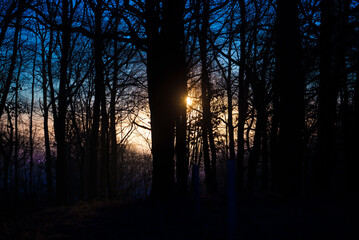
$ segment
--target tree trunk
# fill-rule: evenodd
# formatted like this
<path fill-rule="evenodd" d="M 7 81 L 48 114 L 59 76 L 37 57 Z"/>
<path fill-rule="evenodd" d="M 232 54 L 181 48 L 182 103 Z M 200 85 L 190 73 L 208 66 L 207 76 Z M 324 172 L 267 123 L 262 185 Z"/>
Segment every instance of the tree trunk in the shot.
<path fill-rule="evenodd" d="M 173 75 L 176 86 L 175 92 L 177 105 L 176 114 L 176 167 L 177 189 L 180 196 L 186 196 L 188 192 L 188 170 L 189 166 L 187 142 L 186 143 L 187 125 L 187 78 L 185 53 L 184 38 L 184 23 L 183 19 L 184 9 L 184 1 L 182 0 L 168 1 L 168 20 L 172 26 L 168 26 L 169 30 L 168 35 L 168 40 L 171 44 L 171 47 L 173 52 L 170 56 L 174 69 Z"/>
<path fill-rule="evenodd" d="M 29 178 L 29 187 L 30 195 L 34 194 L 33 193 L 33 189 L 34 183 L 33 184 L 34 178 L 33 167 L 34 163 L 33 154 L 34 149 L 33 138 L 33 118 L 34 102 L 34 98 L 35 78 L 36 59 L 37 55 L 37 41 L 36 44 L 36 49 L 35 49 L 33 65 L 32 74 L 33 79 L 32 80 L 31 93 L 31 97 L 30 116 L 29 137 L 30 149 Z"/>
<path fill-rule="evenodd" d="M 14 199 L 16 204 L 19 200 L 19 162 L 18 158 L 19 148 L 18 129 L 18 112 L 19 106 L 18 102 L 19 90 L 19 79 L 17 76 L 16 80 L 15 91 L 15 125 L 15 137 L 14 156 Z"/>
<path fill-rule="evenodd" d="M 17 8 L 15 7 L 19 7 L 20 4 L 17 3 L 17 1 L 12 1 L 11 5 L 9 7 L 6 12 L 5 16 L 3 16 L 1 27 L 0 38 L 0 47 L 1 47 L 5 38 L 5 33 L 6 35 L 7 30 L 9 27 L 11 22 L 14 17 L 13 11 Z M 0 113 L 2 112 L 1 110 Z M 0 115 L 1 117 L 1 113 Z"/>
<path fill-rule="evenodd" d="M 188 155 L 187 140 L 186 136 L 187 132 L 187 111 L 186 113 L 187 103 L 186 99 L 187 93 L 187 83 L 185 65 L 184 52 L 183 47 L 180 41 L 178 45 L 179 52 L 174 56 L 174 60 L 177 59 L 178 63 L 176 64 L 179 68 L 178 73 L 178 84 L 177 93 L 178 105 L 176 121 L 176 167 L 177 187 L 179 195 L 184 196 L 188 195 L 188 170 L 189 164 Z M 183 23 L 181 24 L 182 28 L 178 26 L 173 29 L 179 30 L 183 32 Z M 182 17 L 182 13 L 180 16 Z"/>
<path fill-rule="evenodd" d="M 332 183 L 332 165 L 335 159 L 336 152 L 335 149 L 335 126 L 336 108 L 337 96 L 336 83 L 333 76 L 332 67 L 333 54 L 332 52 L 333 46 L 332 42 L 334 19 L 333 15 L 334 1 L 332 0 L 322 0 L 320 4 L 321 12 L 320 39 L 319 38 L 320 52 L 320 62 L 319 66 L 320 74 L 319 92 L 318 119 L 318 157 L 314 166 L 314 185 L 316 193 L 323 194 L 327 194 L 331 192 Z"/>
<path fill-rule="evenodd" d="M 3 177 L 4 185 L 4 190 L 7 198 L 8 196 L 8 187 L 9 173 L 9 169 L 11 161 L 14 145 L 14 128 L 12 123 L 11 114 L 9 110 L 7 108 L 7 113 L 9 126 L 10 130 L 10 134 L 8 142 L 8 146 L 7 153 L 1 144 L 0 146 L 2 151 L 5 156 L 4 167 L 4 179 Z"/>
<path fill-rule="evenodd" d="M 246 30 L 247 26 L 246 15 L 246 8 L 244 0 L 239 0 L 240 8 L 241 21 L 240 30 L 240 67 L 238 81 L 238 123 L 237 142 L 238 140 L 237 149 L 237 186 L 239 190 L 243 189 L 243 174 L 244 170 L 243 166 L 244 160 L 244 143 L 244 128 L 246 120 L 248 108 L 248 101 L 247 103 L 248 95 L 248 82 L 246 79 L 245 68 L 247 52 L 246 49 Z"/>
<path fill-rule="evenodd" d="M 357 148 L 359 145 L 359 124 L 358 126 L 359 118 L 359 62 L 358 60 L 356 67 L 356 78 L 354 92 L 354 104 L 353 123 L 354 123 L 352 135 L 352 158 L 351 156 L 350 161 L 348 164 L 348 175 L 349 189 L 352 193 L 357 194 L 359 193 L 359 188 L 357 184 L 358 180 L 358 176 L 357 169 L 359 169 L 359 152 Z"/>
<path fill-rule="evenodd" d="M 348 169 L 348 186 L 350 193 L 354 194 L 358 194 L 359 192 L 358 180 L 359 180 L 358 172 L 359 166 L 359 153 L 358 149 L 359 143 L 359 105 L 359 57 L 357 54 L 356 59 L 355 71 L 356 77 L 354 85 L 353 108 L 353 127 L 351 130 L 351 156 L 347 165 Z M 358 50 L 359 48 L 359 40 L 356 38 L 356 44 Z"/>
<path fill-rule="evenodd" d="M 107 112 L 106 101 L 105 85 L 103 82 L 101 92 L 101 143 L 100 174 L 99 184 L 100 188 L 100 196 L 103 198 L 108 196 L 108 193 L 109 189 L 107 189 L 108 184 L 107 181 L 109 160 L 109 130 L 108 132 L 109 124 L 109 120 Z M 101 69 L 102 73 L 103 73 L 103 68 Z"/>
<path fill-rule="evenodd" d="M 277 53 L 279 85 L 280 103 L 279 128 L 280 126 L 279 139 L 280 152 L 279 161 L 279 175 L 280 179 L 277 183 L 278 190 L 285 195 L 297 195 L 300 190 L 300 172 L 303 156 L 304 106 L 304 79 L 301 68 L 300 56 L 301 52 L 298 19 L 298 8 L 299 0 L 293 1 L 279 0 L 277 14 L 277 43 L 276 47 Z"/>
<path fill-rule="evenodd" d="M 7 98 L 13 78 L 13 74 L 16 66 L 16 63 L 18 51 L 18 45 L 20 28 L 21 14 L 21 13 L 18 14 L 15 26 L 15 31 L 14 33 L 12 54 L 11 61 L 6 80 L 5 81 L 5 85 L 3 90 L 2 93 L 0 104 L 0 118 L 2 115 L 3 111 L 4 111 Z M 2 34 L 4 32 L 5 35 L 5 30 L 2 30 Z M 21 6 L 20 2 L 19 4 L 19 8 Z"/>
<path fill-rule="evenodd" d="M 208 51 L 207 47 L 210 11 L 209 13 L 210 4 L 209 0 L 203 1 L 203 12 L 202 23 L 199 35 L 200 54 L 201 68 L 201 76 L 202 106 L 203 113 L 202 118 L 202 134 L 203 142 L 204 160 L 207 192 L 210 194 L 216 193 L 217 189 L 216 184 L 216 150 L 215 146 L 211 120 L 211 112 L 210 108 L 211 94 L 210 78 L 209 74 L 207 58 Z M 211 158 L 210 160 L 209 153 L 209 146 L 211 151 Z"/>
<path fill-rule="evenodd" d="M 42 84 L 43 96 L 43 109 L 44 113 L 43 117 L 44 133 L 45 148 L 46 168 L 46 173 L 47 191 L 48 199 L 50 202 L 53 198 L 53 186 L 52 163 L 52 159 L 50 145 L 49 134 L 48 119 L 49 115 L 48 96 L 47 97 L 48 91 L 48 81 L 46 73 L 45 50 L 45 46 L 44 41 L 41 42 L 42 50 L 42 55 L 41 53 L 42 61 L 42 76 L 43 80 Z M 48 59 L 48 63 L 51 67 L 52 50 L 53 34 L 53 30 L 50 30 L 50 35 Z M 51 71 L 48 71 L 48 78 L 51 79 Z M 53 115 L 56 116 L 56 114 Z"/>
<path fill-rule="evenodd" d="M 257 112 L 255 133 L 253 147 L 251 150 L 249 159 L 248 164 L 248 190 L 252 192 L 254 188 L 255 179 L 257 174 L 257 170 L 258 164 L 260 159 L 264 136 L 266 131 L 267 119 L 266 106 L 265 97 L 266 95 L 265 82 L 264 78 L 265 74 L 262 74 L 262 79 L 260 79 L 256 76 L 257 72 L 251 72 L 251 83 L 253 91 L 254 97 L 254 107 Z"/>
<path fill-rule="evenodd" d="M 269 169 L 268 154 L 269 156 L 268 149 L 268 134 L 265 128 L 265 130 L 263 133 L 264 135 L 262 141 L 262 148 L 261 152 L 262 160 L 262 190 L 265 192 L 269 191 L 268 190 L 269 182 Z"/>
<path fill-rule="evenodd" d="M 108 167 L 109 174 L 108 179 L 109 197 L 112 198 L 114 197 L 117 183 L 117 169 L 118 165 L 117 164 L 118 156 L 117 152 L 118 150 L 117 146 L 116 125 L 116 99 L 118 75 L 118 65 L 117 44 L 117 40 L 114 43 L 114 71 L 113 75 L 111 95 L 110 106 L 110 137 L 111 142 L 110 147 L 111 145 L 110 161 Z"/>
<path fill-rule="evenodd" d="M 257 117 L 255 134 L 254 139 L 253 147 L 250 152 L 249 162 L 248 165 L 248 189 L 251 193 L 254 189 L 255 180 L 257 175 L 257 169 L 260 158 L 262 145 L 263 144 L 263 140 L 266 129 L 267 118 L 264 106 L 264 101 L 261 101 L 260 106 L 257 106 Z M 258 97 L 263 99 L 263 95 L 258 95 Z"/>
<path fill-rule="evenodd" d="M 162 10 L 163 22 L 159 18 L 159 2 L 155 1 L 145 1 L 146 12 L 145 15 L 147 22 L 147 26 L 146 30 L 148 43 L 147 48 L 147 71 L 149 100 L 151 115 L 152 143 L 153 164 L 152 197 L 166 198 L 172 196 L 174 192 L 174 129 L 176 118 L 182 114 L 178 112 L 179 101 L 185 100 L 183 95 L 179 100 L 178 86 L 184 86 L 182 81 L 185 76 L 182 71 L 181 43 L 181 39 L 183 34 L 177 27 L 182 28 L 179 24 L 182 20 L 182 9 L 184 6 L 182 0 L 172 1 L 163 1 Z M 179 162 L 182 168 L 186 164 L 180 155 Z M 177 148 L 181 149 L 180 144 Z M 181 172 L 180 181 L 182 176 Z"/>
<path fill-rule="evenodd" d="M 70 46 L 69 15 L 69 4 L 68 0 L 63 0 L 62 5 L 62 48 L 60 62 L 60 78 L 58 100 L 58 117 L 56 127 L 57 154 L 56 169 L 56 198 L 58 203 L 62 204 L 66 202 L 67 198 L 66 175 L 66 167 L 67 163 L 66 154 L 66 140 L 65 136 L 66 128 L 67 97 L 66 91 L 67 81 L 67 75 L 69 50 Z"/>
<path fill-rule="evenodd" d="M 100 113 L 101 101 L 104 97 L 103 95 L 105 90 L 104 87 L 103 59 L 102 58 L 103 49 L 102 28 L 102 8 L 103 6 L 102 1 L 98 1 L 96 6 L 94 10 L 95 20 L 95 29 L 94 46 L 95 68 L 95 98 L 93 108 L 93 119 L 90 139 L 89 160 L 90 172 L 89 179 L 90 177 L 89 192 L 89 199 L 96 199 L 98 192 L 98 151 L 98 141 L 99 133 Z M 104 113 L 105 109 L 101 110 L 101 114 L 104 118 Z M 102 163 L 100 166 L 102 170 Z M 101 139 L 102 141 L 105 139 Z"/>
<path fill-rule="evenodd" d="M 228 59 L 228 73 L 226 79 L 226 84 L 227 100 L 228 110 L 227 108 L 228 114 L 228 127 L 229 147 L 229 159 L 234 161 L 235 157 L 234 137 L 233 116 L 233 106 L 232 79 L 232 62 L 230 57 Z M 229 56 L 231 56 L 232 49 L 233 33 L 232 25 L 233 23 L 233 18 L 230 23 L 229 38 L 229 47 L 228 53 L 229 51 Z"/>

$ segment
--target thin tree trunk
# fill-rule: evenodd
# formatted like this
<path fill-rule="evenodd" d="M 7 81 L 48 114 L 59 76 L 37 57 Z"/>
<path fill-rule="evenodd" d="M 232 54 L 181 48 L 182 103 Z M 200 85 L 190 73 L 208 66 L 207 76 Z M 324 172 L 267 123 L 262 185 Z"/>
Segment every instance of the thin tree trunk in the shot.
<path fill-rule="evenodd" d="M 331 192 L 332 170 L 332 165 L 335 159 L 336 152 L 334 148 L 335 138 L 335 121 L 336 111 L 337 93 L 335 80 L 332 74 L 332 65 L 333 55 L 332 51 L 333 47 L 332 41 L 334 20 L 333 14 L 334 2 L 333 0 L 322 0 L 320 4 L 321 12 L 320 39 L 319 38 L 320 52 L 320 61 L 319 68 L 320 72 L 318 118 L 318 157 L 314 167 L 315 174 L 314 179 L 315 192 L 321 194 L 327 194 Z"/>
<path fill-rule="evenodd" d="M 112 198 L 114 197 L 117 184 L 117 169 L 118 165 L 117 164 L 118 156 L 117 152 L 118 150 L 117 146 L 116 125 L 116 99 L 118 75 L 118 65 L 117 44 L 117 40 L 114 43 L 114 71 L 113 75 L 111 95 L 110 106 L 110 130 L 111 146 L 110 161 L 108 167 L 108 179 L 109 197 Z"/>
<path fill-rule="evenodd" d="M 14 128 L 12 123 L 11 114 L 9 110 L 7 108 L 6 112 L 7 111 L 8 120 L 10 131 L 9 135 L 10 134 L 8 142 L 8 149 L 7 154 L 4 148 L 3 150 L 3 146 L 1 146 L 2 150 L 3 151 L 5 156 L 4 169 L 4 180 L 3 178 L 4 184 L 4 190 L 7 198 L 8 196 L 8 185 L 9 173 L 9 169 L 11 161 L 12 155 L 14 148 Z"/>
<path fill-rule="evenodd" d="M 266 129 L 265 129 L 263 133 L 262 148 L 261 152 L 262 160 L 262 189 L 265 193 L 266 192 L 268 191 L 269 181 L 269 171 L 268 152 L 268 135 Z"/>
<path fill-rule="evenodd" d="M 18 130 L 18 111 L 19 107 L 18 100 L 19 83 L 19 79 L 17 76 L 16 80 L 15 91 L 15 120 L 14 118 L 15 124 L 15 138 L 14 157 L 14 197 L 15 203 L 17 203 L 19 199 L 19 164 L 18 155 L 19 149 Z"/>
<path fill-rule="evenodd" d="M 1 47 L 5 38 L 5 35 L 7 31 L 14 16 L 13 11 L 17 8 L 15 7 L 19 7 L 19 4 L 16 2 L 18 1 L 12 1 L 12 2 L 8 9 L 7 10 L 5 15 L 2 20 L 1 24 L 0 41 L 0 47 Z M 18 15 L 20 12 L 19 10 L 19 12 Z M 0 113 L 2 112 L 1 110 Z M 0 115 L 1 117 L 1 113 Z"/>
<path fill-rule="evenodd" d="M 19 36 L 20 28 L 21 14 L 20 11 L 15 24 L 15 29 L 13 41 L 14 42 L 13 47 L 11 61 L 6 80 L 5 81 L 5 85 L 3 89 L 0 104 L 0 117 L 1 117 L 4 110 L 7 98 L 13 78 L 13 75 L 16 65 L 17 56 L 18 52 L 18 48 Z M 21 4 L 19 2 L 19 8 Z"/>
<path fill-rule="evenodd" d="M 269 58 L 270 46 L 272 39 L 271 37 L 268 38 L 264 50 L 262 68 L 260 73 L 258 73 L 257 68 L 257 33 L 255 33 L 253 38 L 255 51 L 254 52 L 253 71 L 247 71 L 250 77 L 253 94 L 254 102 L 254 107 L 257 113 L 256 120 L 256 126 L 253 147 L 250 153 L 248 168 L 248 187 L 249 191 L 253 192 L 255 183 L 255 180 L 257 176 L 257 170 L 260 157 L 263 159 L 268 157 L 263 155 L 262 156 L 264 145 L 264 139 L 266 135 L 266 128 L 268 119 L 268 115 L 266 110 L 267 106 L 266 97 L 267 99 L 266 84 L 266 78 L 267 68 L 270 62 Z M 266 170 L 268 170 L 267 167 L 269 166 L 265 166 Z M 256 24 L 259 21 L 255 20 Z"/>
<path fill-rule="evenodd" d="M 230 151 L 229 158 L 230 160 L 234 160 L 235 158 L 234 136 L 233 117 L 233 106 L 232 79 L 232 62 L 230 57 L 228 60 L 228 74 L 226 80 L 227 101 L 228 109 L 227 108 L 228 114 L 228 126 L 229 146 L 229 153 Z M 233 36 L 232 21 L 231 19 L 230 29 L 229 44 L 229 48 L 228 53 L 229 51 L 229 56 L 231 56 L 232 46 Z"/>
<path fill-rule="evenodd" d="M 66 89 L 67 83 L 67 79 L 68 59 L 70 46 L 69 15 L 69 4 L 68 0 L 62 0 L 62 47 L 60 63 L 60 79 L 58 99 L 58 117 L 56 127 L 57 154 L 56 169 L 56 196 L 57 202 L 62 204 L 66 202 L 67 198 L 66 175 L 66 167 L 67 163 L 66 154 L 66 140 L 65 136 L 66 130 L 66 123 L 67 101 Z"/>
<path fill-rule="evenodd" d="M 178 193 L 183 196 L 187 195 L 188 191 L 188 166 L 189 162 L 188 157 L 188 151 L 186 142 L 187 124 L 186 102 L 187 90 L 186 92 L 187 85 L 186 81 L 183 80 L 182 86 L 179 87 L 179 94 L 178 99 L 180 99 L 177 119 L 176 120 L 176 155 L 177 159 L 176 164 L 176 170 Z M 184 80 L 186 80 L 185 76 L 182 76 Z"/>
<path fill-rule="evenodd" d="M 213 127 L 211 122 L 211 118 L 208 119 L 210 120 L 206 120 L 204 121 L 209 121 L 209 130 L 208 128 L 209 139 L 211 154 L 211 193 L 217 193 L 218 189 L 217 188 L 217 176 L 216 172 L 217 168 L 217 152 L 214 140 Z M 211 114 L 210 115 L 211 117 Z"/>
<path fill-rule="evenodd" d="M 351 134 L 351 158 L 350 158 L 347 166 L 348 168 L 348 186 L 350 193 L 354 194 L 358 194 L 359 192 L 358 180 L 359 180 L 358 172 L 359 166 L 359 153 L 358 149 L 359 143 L 359 105 L 359 57 L 357 54 L 355 69 L 355 73 L 356 77 L 354 85 L 353 108 L 353 128 Z M 359 41 L 357 38 L 356 43 L 357 49 L 359 49 Z"/>
<path fill-rule="evenodd" d="M 211 97 L 210 77 L 209 74 L 207 58 L 208 53 L 207 44 L 208 39 L 209 19 L 209 10 L 210 4 L 209 0 L 203 1 L 203 11 L 202 24 L 199 35 L 200 54 L 201 68 L 201 76 L 202 106 L 203 111 L 202 120 L 202 134 L 203 142 L 204 160 L 207 192 L 211 194 L 216 193 L 216 150 L 214 142 L 214 138 L 212 130 L 211 115 L 210 105 Z M 210 160 L 209 153 L 209 147 L 211 151 L 211 158 Z"/>
<path fill-rule="evenodd" d="M 348 164 L 348 174 L 349 190 L 353 193 L 358 194 L 359 192 L 359 188 L 357 184 L 358 180 L 358 175 L 357 170 L 359 167 L 359 152 L 357 148 L 359 145 L 359 125 L 357 124 L 359 121 L 359 61 L 357 62 L 356 71 L 356 78 L 354 92 L 354 100 L 353 98 L 354 104 L 353 123 L 354 123 L 352 135 L 352 158 L 351 158 L 349 163 Z"/>
<path fill-rule="evenodd" d="M 44 129 L 45 150 L 46 166 L 46 172 L 47 192 L 48 199 L 50 202 L 53 198 L 53 191 L 52 160 L 50 145 L 48 119 L 49 115 L 48 96 L 48 88 L 47 90 L 48 85 L 48 81 L 46 73 L 45 46 L 43 40 L 41 44 L 42 48 L 42 55 L 41 53 L 42 61 L 42 76 L 43 80 L 42 84 L 43 96 L 43 109 L 44 113 L 43 117 L 44 117 L 43 121 Z M 51 29 L 50 31 L 49 52 L 47 61 L 51 63 L 48 64 L 51 66 L 52 51 L 53 31 Z M 49 70 L 48 75 L 49 79 L 51 73 Z"/>
<path fill-rule="evenodd" d="M 91 133 L 90 141 L 89 158 L 90 174 L 89 199 L 95 199 L 98 194 L 98 155 L 98 143 L 99 131 L 100 115 L 101 100 L 103 100 L 104 84 L 103 62 L 102 55 L 103 51 L 102 28 L 102 1 L 98 1 L 96 6 L 94 10 L 95 20 L 95 32 L 94 45 L 95 67 L 95 98 L 93 108 L 93 119 Z M 104 115 L 104 110 L 102 110 L 101 114 Z M 102 167 L 102 164 L 99 166 Z"/>
<path fill-rule="evenodd" d="M 248 101 L 247 103 L 248 95 L 248 82 L 245 78 L 245 68 L 247 52 L 246 49 L 246 30 L 247 26 L 246 15 L 246 8 L 244 0 L 239 0 L 240 8 L 241 23 L 240 28 L 240 66 L 238 81 L 238 123 L 237 142 L 238 140 L 237 149 L 237 186 L 239 190 L 243 189 L 243 174 L 244 170 L 243 166 L 244 160 L 244 147 L 245 143 L 244 138 L 244 129 L 248 108 Z"/>
<path fill-rule="evenodd" d="M 171 26 L 169 26 L 168 39 L 167 41 L 171 42 L 172 53 L 170 56 L 174 69 L 173 75 L 176 86 L 175 92 L 177 101 L 176 115 L 176 167 L 177 189 L 180 196 L 186 196 L 188 193 L 188 167 L 189 169 L 188 150 L 186 141 L 187 129 L 187 78 L 185 53 L 184 38 L 184 24 L 183 17 L 185 4 L 183 0 L 176 0 L 174 1 L 169 1 L 168 16 Z"/>
<path fill-rule="evenodd" d="M 34 98 L 35 78 L 36 58 L 37 56 L 37 41 L 35 45 L 36 47 L 34 57 L 32 73 L 33 80 L 32 78 L 31 97 L 30 116 L 29 136 L 30 149 L 29 178 L 29 187 L 30 195 L 34 194 L 33 193 L 33 189 L 34 183 L 33 184 L 34 178 L 33 167 L 34 163 L 33 154 L 34 149 L 33 138 L 33 118 L 34 102 Z"/>
<path fill-rule="evenodd" d="M 254 185 L 257 171 L 257 167 L 260 159 L 261 154 L 261 150 L 266 129 L 267 122 L 267 118 L 265 97 L 266 93 L 264 76 L 266 75 L 262 73 L 262 79 L 260 79 L 254 74 L 258 74 L 255 72 L 253 72 L 251 77 L 252 81 L 252 86 L 254 97 L 254 107 L 257 111 L 256 126 L 253 147 L 250 153 L 248 168 L 248 187 L 249 191 L 254 191 Z"/>
<path fill-rule="evenodd" d="M 256 130 L 255 133 L 253 147 L 250 153 L 248 168 L 248 190 L 252 192 L 254 189 L 255 180 L 257 175 L 257 167 L 260 159 L 261 149 L 266 123 L 266 119 L 265 112 L 262 111 L 264 110 L 259 110 L 257 114 Z"/>
<path fill-rule="evenodd" d="M 15 202 L 19 202 L 20 185 L 19 187 L 20 181 L 19 157 L 18 155 L 19 153 L 19 143 L 18 126 L 19 110 L 20 106 L 19 101 L 19 90 L 23 88 L 21 88 L 19 83 L 21 70 L 23 61 L 23 57 L 20 52 L 19 56 L 20 60 L 18 68 L 18 72 L 16 77 L 15 94 L 15 137 L 14 168 L 14 173 L 15 189 L 14 193 L 15 198 Z M 19 34 L 19 39 L 21 39 L 21 31 Z M 26 191 L 26 184 L 25 186 L 25 193 Z M 20 23 L 20 19 L 19 21 L 18 25 Z"/>
<path fill-rule="evenodd" d="M 107 112 L 106 102 L 105 89 L 105 84 L 103 84 L 103 86 L 101 96 L 101 151 L 100 166 L 101 164 L 100 171 L 101 175 L 100 176 L 99 187 L 100 185 L 100 194 L 102 198 L 107 197 L 109 189 L 107 189 L 108 185 L 108 181 L 107 183 L 108 178 L 109 154 L 109 120 Z"/>
<path fill-rule="evenodd" d="M 346 168 L 348 168 L 351 158 L 355 155 L 352 151 L 353 148 L 351 138 L 350 113 L 349 98 L 348 81 L 347 70 L 347 66 L 346 58 L 348 54 L 348 25 L 349 8 L 351 0 L 341 0 L 337 2 L 338 6 L 338 14 L 339 20 L 336 25 L 337 33 L 337 45 L 335 53 L 335 60 L 334 77 L 339 80 L 340 93 L 341 99 L 340 105 L 341 125 L 341 136 L 343 144 L 341 148 L 344 152 L 344 161 L 338 162 L 340 163 L 344 162 Z M 349 185 L 351 184 L 342 184 L 339 190 L 341 194 L 345 193 L 350 192 Z M 347 177 L 343 175 L 342 177 Z"/>

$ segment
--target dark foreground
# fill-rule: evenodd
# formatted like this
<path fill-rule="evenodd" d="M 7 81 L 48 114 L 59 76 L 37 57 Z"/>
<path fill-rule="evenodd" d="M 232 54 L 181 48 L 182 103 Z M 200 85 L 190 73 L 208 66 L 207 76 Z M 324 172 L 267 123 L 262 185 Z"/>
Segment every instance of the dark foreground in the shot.
<path fill-rule="evenodd" d="M 201 200 L 201 210 L 199 214 L 195 214 L 193 202 L 189 200 L 164 202 L 160 203 L 147 201 L 125 204 L 117 202 L 103 202 L 81 203 L 68 207 L 47 208 L 18 213 L 5 218 L 3 214 L 0 229 L 0 240 L 12 239 L 51 239 L 55 240 L 66 239 L 90 240 L 95 239 L 105 240 L 112 239 L 228 239 L 226 202 L 218 198 L 206 198 Z M 239 201 L 237 212 L 238 217 L 236 239 L 358 239 L 359 226 L 357 206 L 359 204 L 356 198 L 329 200 L 318 199 L 314 200 L 282 200 L 260 197 L 262 198 L 244 198 Z"/>

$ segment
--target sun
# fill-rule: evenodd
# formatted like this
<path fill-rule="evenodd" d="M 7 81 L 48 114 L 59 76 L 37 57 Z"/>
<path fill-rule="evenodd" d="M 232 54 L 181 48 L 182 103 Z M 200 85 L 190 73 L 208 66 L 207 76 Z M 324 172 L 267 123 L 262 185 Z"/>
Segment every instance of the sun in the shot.
<path fill-rule="evenodd" d="M 186 100 L 188 106 L 191 106 L 192 104 L 192 99 L 189 97 L 187 97 Z"/>

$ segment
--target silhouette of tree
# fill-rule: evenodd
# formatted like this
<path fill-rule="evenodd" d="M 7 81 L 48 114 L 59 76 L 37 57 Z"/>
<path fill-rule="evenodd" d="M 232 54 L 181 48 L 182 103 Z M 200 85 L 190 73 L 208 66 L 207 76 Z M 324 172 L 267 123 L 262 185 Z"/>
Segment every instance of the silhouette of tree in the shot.
<path fill-rule="evenodd" d="M 298 16 L 298 7 L 299 1 L 285 1 L 279 0 L 277 4 L 277 37 L 276 41 L 277 59 L 277 66 L 279 86 L 279 154 L 276 165 L 277 180 L 275 184 L 278 190 L 283 193 L 291 195 L 300 193 L 300 175 L 304 149 L 303 142 L 304 118 L 304 81 L 301 64 L 301 49 Z"/>

